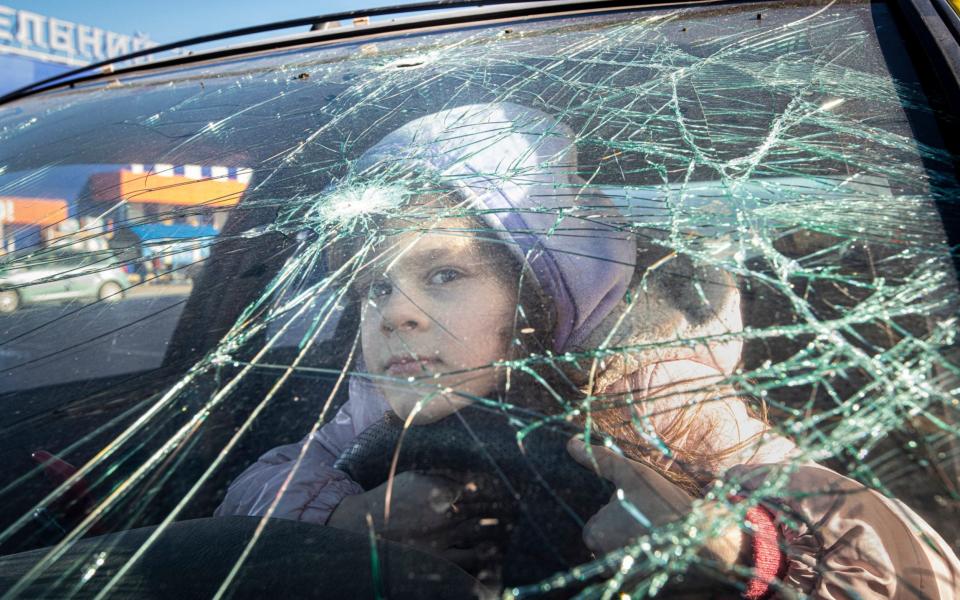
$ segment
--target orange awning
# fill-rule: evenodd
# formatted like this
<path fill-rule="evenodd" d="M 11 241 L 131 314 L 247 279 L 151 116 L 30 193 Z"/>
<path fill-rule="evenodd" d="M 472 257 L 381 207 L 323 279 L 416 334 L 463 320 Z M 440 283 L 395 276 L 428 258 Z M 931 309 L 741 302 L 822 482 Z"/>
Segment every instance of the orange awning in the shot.
<path fill-rule="evenodd" d="M 8 224 L 13 223 L 45 226 L 60 223 L 68 217 L 68 205 L 66 200 L 43 198 L 0 196 L 0 212 L 2 223 Z"/>
<path fill-rule="evenodd" d="M 215 179 L 196 179 L 175 175 L 160 175 L 120 170 L 112 172 L 93 174 L 88 181 L 89 190 L 94 200 L 115 202 L 122 199 L 132 203 L 150 203 L 171 205 L 224 207 L 236 205 L 248 184 L 242 182 L 223 178 Z"/>

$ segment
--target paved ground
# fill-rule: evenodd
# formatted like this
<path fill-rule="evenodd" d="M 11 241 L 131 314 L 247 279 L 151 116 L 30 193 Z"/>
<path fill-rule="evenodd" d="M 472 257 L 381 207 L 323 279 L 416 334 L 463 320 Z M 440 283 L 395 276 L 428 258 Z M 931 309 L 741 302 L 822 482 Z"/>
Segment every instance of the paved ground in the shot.
<path fill-rule="evenodd" d="M 110 303 L 92 303 L 41 304 L 25 307 L 12 315 L 0 315 L 0 393 L 28 389 L 42 385 L 50 385 L 155 368 L 161 364 L 169 340 L 191 288 L 189 284 L 134 287 L 124 299 Z"/>

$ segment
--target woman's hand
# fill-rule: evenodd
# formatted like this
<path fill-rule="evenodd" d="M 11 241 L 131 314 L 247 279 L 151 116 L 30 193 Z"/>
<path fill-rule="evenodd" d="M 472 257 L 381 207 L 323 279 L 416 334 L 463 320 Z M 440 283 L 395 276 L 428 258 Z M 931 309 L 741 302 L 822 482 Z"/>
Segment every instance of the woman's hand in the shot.
<path fill-rule="evenodd" d="M 447 559 L 469 569 L 487 551 L 485 542 L 497 532 L 496 521 L 483 519 L 484 505 L 478 501 L 477 486 L 441 476 L 410 472 L 397 474 L 392 480 L 364 493 L 345 497 L 333 512 L 327 522 L 329 526 L 366 533 L 372 526 L 375 532 L 388 539 L 416 547 Z"/>
<path fill-rule="evenodd" d="M 568 450 L 575 460 L 616 485 L 617 489 L 610 502 L 594 515 L 586 524 L 583 531 L 584 542 L 596 554 L 605 554 L 629 544 L 642 535 L 686 516 L 691 510 L 693 499 L 688 493 L 646 465 L 621 456 L 602 446 L 592 446 L 589 455 L 584 442 L 574 438 L 568 444 Z M 740 528 L 733 526 L 723 535 L 705 541 L 705 549 L 712 558 L 728 566 L 736 564 L 742 553 L 745 537 Z M 722 507 L 714 504 L 705 506 L 704 510 L 723 511 Z"/>

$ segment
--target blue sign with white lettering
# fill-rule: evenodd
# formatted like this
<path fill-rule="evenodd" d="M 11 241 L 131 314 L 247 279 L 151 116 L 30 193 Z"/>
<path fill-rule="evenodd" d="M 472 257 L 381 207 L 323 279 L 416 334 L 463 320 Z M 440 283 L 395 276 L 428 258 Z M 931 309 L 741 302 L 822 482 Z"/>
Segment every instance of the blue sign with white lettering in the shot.
<path fill-rule="evenodd" d="M 0 93 L 4 93 L 69 69 L 120 56 L 131 52 L 158 46 L 146 34 L 126 35 L 25 10 L 0 5 Z"/>

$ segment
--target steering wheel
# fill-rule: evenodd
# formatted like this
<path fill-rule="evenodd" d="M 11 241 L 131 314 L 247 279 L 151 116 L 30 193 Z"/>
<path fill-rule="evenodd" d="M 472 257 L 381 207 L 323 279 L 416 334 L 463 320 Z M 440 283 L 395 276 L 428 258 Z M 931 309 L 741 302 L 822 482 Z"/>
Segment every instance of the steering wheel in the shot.
<path fill-rule="evenodd" d="M 408 471 L 443 471 L 476 475 L 484 482 L 480 492 L 511 516 L 501 551 L 502 583 L 507 587 L 534 584 L 590 560 L 591 555 L 581 538 L 584 522 L 609 502 L 614 486 L 574 461 L 566 450 L 566 441 L 579 430 L 565 421 L 545 422 L 530 428 L 522 438 L 517 434 L 535 421 L 518 413 L 472 405 L 434 423 L 405 429 L 403 421 L 392 412 L 360 434 L 334 464 L 368 491 L 387 481 L 395 454 L 397 459 L 396 473 Z"/>
<path fill-rule="evenodd" d="M 392 412 L 361 434 L 336 464 L 367 490 L 382 484 L 389 476 L 391 462 L 399 444 L 397 472 L 434 470 L 471 473 L 484 483 L 481 491 L 512 515 L 499 556 L 502 585 L 511 587 L 536 584 L 592 558 L 581 539 L 583 523 L 608 501 L 614 487 L 569 457 L 565 442 L 579 429 L 565 422 L 547 423 L 533 429 L 519 441 L 517 432 L 534 421 L 522 414 L 470 406 L 436 423 L 404 429 L 402 421 Z M 374 597 L 384 590 L 392 598 L 466 598 L 482 595 L 480 583 L 454 564 L 404 545 L 379 540 L 373 563 L 368 536 L 307 523 L 270 519 L 231 589 L 233 598 L 258 597 L 268 594 L 289 597 Z M 256 517 L 222 517 L 172 523 L 120 582 L 114 594 L 120 597 L 152 598 L 211 597 L 217 590 L 262 522 Z M 80 540 L 28 586 L 25 595 L 71 595 L 91 598 L 137 552 L 156 528 L 150 527 Z M 9 589 L 49 552 L 49 548 L 0 557 L 0 593 Z M 106 561 L 82 587 L 77 588 L 75 574 L 88 567 L 96 556 L 106 556 Z M 365 575 L 344 577 L 345 572 Z"/>

